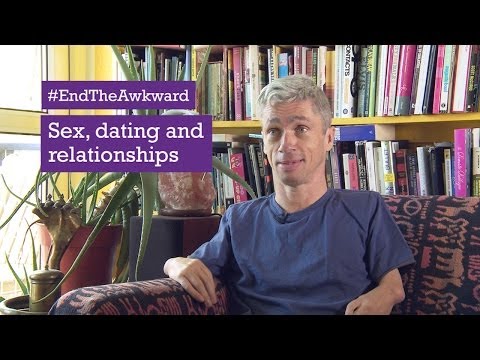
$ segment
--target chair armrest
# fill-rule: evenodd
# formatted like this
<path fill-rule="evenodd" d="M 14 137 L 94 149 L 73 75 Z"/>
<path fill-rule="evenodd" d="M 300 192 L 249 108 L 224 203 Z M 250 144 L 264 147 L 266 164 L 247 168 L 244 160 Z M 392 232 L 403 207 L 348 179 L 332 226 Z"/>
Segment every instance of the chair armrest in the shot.
<path fill-rule="evenodd" d="M 219 282 L 216 290 L 218 301 L 214 306 L 209 308 L 205 305 L 193 299 L 181 286 L 177 281 L 168 278 L 161 279 L 85 287 L 70 291 L 59 298 L 50 310 L 49 315 L 79 315 L 83 314 L 98 315 L 219 315 L 227 313 L 227 292 L 225 286 Z"/>

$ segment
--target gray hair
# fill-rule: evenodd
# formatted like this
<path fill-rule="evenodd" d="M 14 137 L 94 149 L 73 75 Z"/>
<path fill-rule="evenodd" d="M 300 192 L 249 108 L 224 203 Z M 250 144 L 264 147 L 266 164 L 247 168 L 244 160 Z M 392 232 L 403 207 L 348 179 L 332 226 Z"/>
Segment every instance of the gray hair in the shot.
<path fill-rule="evenodd" d="M 307 100 L 312 100 L 314 112 L 318 113 L 322 118 L 325 132 L 331 126 L 332 116 L 332 111 L 328 99 L 325 94 L 314 82 L 310 76 L 298 74 L 276 79 L 263 88 L 258 98 L 258 106 L 259 114 L 263 119 L 263 111 L 267 105 L 274 106 L 279 103 Z"/>

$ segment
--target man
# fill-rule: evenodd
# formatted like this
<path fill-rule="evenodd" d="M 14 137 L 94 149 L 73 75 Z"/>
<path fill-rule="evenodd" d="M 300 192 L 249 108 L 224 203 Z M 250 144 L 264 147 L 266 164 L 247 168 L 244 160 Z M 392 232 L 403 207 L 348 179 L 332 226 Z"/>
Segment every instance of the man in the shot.
<path fill-rule="evenodd" d="M 217 234 L 187 258 L 172 258 L 165 263 L 164 270 L 167 275 L 176 280 L 196 299 L 210 305 L 216 302 L 214 276 L 221 279 L 228 285 L 234 313 L 257 314 L 390 314 L 393 306 L 404 299 L 404 291 L 398 268 L 414 261 L 410 250 L 379 194 L 375 192 L 328 189 L 325 176 L 326 152 L 332 148 L 334 136 L 330 106 L 324 93 L 307 76 L 295 75 L 275 80 L 263 89 L 258 100 L 262 123 L 264 150 L 272 167 L 275 191 L 272 195 L 230 206 L 223 217 Z"/>

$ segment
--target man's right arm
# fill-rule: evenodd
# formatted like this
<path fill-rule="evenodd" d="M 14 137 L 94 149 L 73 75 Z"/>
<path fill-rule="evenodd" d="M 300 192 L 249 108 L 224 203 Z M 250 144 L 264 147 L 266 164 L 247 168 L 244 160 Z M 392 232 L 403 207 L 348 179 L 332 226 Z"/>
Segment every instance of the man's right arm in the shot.
<path fill-rule="evenodd" d="M 201 260 L 192 258 L 176 257 L 167 260 L 164 266 L 164 273 L 171 278 L 179 282 L 184 289 L 197 301 L 204 302 L 207 306 L 211 306 L 217 302 L 215 291 L 215 282 L 211 272 Z"/>

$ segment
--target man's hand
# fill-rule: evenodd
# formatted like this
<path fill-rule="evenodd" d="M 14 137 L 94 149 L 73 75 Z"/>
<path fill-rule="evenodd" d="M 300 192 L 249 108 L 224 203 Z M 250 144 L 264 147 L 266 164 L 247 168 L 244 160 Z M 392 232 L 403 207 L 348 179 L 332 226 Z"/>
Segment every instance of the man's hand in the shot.
<path fill-rule="evenodd" d="M 215 290 L 215 282 L 211 272 L 200 260 L 181 257 L 168 259 L 164 266 L 164 273 L 174 280 L 178 281 L 181 285 L 192 297 L 198 301 L 203 302 L 208 306 L 211 306 L 217 302 Z"/>
<path fill-rule="evenodd" d="M 401 277 L 398 269 L 394 269 L 383 276 L 377 287 L 353 300 L 346 307 L 345 315 L 389 315 L 391 312 L 394 305 L 404 300 L 405 295 Z"/>

